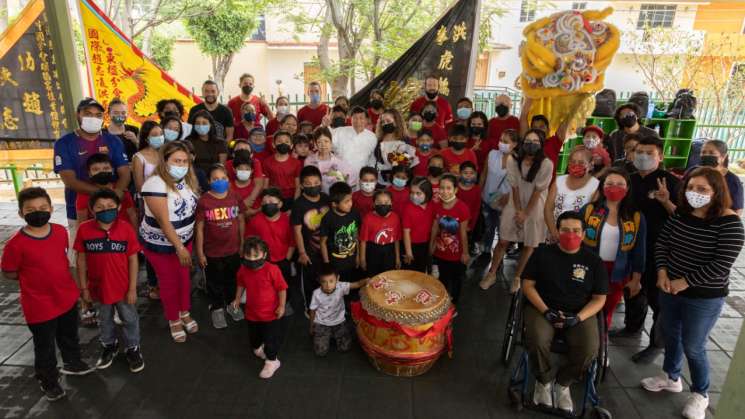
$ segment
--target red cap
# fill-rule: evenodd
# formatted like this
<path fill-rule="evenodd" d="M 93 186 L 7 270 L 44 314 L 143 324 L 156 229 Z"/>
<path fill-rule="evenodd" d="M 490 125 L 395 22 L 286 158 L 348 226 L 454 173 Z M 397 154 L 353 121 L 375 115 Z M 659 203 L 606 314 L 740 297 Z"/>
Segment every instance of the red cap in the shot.
<path fill-rule="evenodd" d="M 600 139 L 603 139 L 604 135 L 604 131 L 599 127 L 595 125 L 589 125 L 584 128 L 583 133 L 583 137 L 586 133 L 590 132 L 594 132 L 598 135 Z"/>

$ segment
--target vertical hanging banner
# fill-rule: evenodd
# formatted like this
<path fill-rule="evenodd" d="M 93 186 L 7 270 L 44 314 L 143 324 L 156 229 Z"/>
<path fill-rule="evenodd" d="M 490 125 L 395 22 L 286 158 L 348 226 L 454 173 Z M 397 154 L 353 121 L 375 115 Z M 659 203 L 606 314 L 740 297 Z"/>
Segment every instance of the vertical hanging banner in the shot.
<path fill-rule="evenodd" d="M 467 95 L 473 72 L 478 44 L 478 28 L 477 23 L 480 2 L 476 0 L 459 0 L 420 38 L 394 62 L 353 96 L 350 100 L 354 105 L 366 106 L 370 93 L 374 89 L 384 90 L 385 105 L 406 113 L 412 101 L 421 94 L 425 77 L 433 75 L 439 78 L 440 92 L 451 104 L 455 109 L 457 100 Z"/>
<path fill-rule="evenodd" d="M 87 62 L 89 85 L 93 96 L 104 105 L 114 98 L 119 98 L 127 104 L 129 112 L 128 124 L 139 125 L 155 114 L 156 104 L 160 99 L 179 99 L 187 110 L 202 101 L 187 89 L 178 83 L 144 54 L 132 41 L 128 39 L 96 5 L 93 0 L 79 0 L 79 8 L 82 22 Z"/>
<path fill-rule="evenodd" d="M 36 146 L 35 140 L 50 141 L 60 137 L 67 129 L 67 123 L 64 116 L 65 108 L 62 97 L 59 73 L 53 52 L 54 46 L 49 34 L 49 28 L 43 0 L 32 0 L 22 11 L 16 20 L 0 37 L 0 140 L 18 141 L 7 148 L 27 148 Z"/>

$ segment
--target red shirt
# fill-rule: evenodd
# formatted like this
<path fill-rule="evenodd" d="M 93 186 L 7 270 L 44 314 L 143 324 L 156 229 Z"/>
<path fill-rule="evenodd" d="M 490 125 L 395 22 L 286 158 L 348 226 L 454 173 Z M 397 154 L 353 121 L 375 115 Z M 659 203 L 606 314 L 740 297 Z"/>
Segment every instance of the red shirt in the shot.
<path fill-rule="evenodd" d="M 130 223 L 127 212 L 129 208 L 134 208 L 134 202 L 128 191 L 124 191 L 121 199 L 120 208 L 118 212 L 118 219 Z M 88 207 L 90 195 L 79 192 L 76 197 L 75 206 L 77 210 L 88 209 L 88 219 L 94 219 L 94 214 Z"/>
<path fill-rule="evenodd" d="M 449 102 L 445 98 L 440 95 L 439 94 L 435 100 L 435 104 L 437 108 L 437 118 L 435 122 L 441 127 L 443 128 L 453 120 L 452 108 Z M 411 103 L 410 112 L 415 113 L 420 113 L 426 104 L 430 101 L 424 96 L 420 96 Z"/>
<path fill-rule="evenodd" d="M 420 150 L 417 147 L 416 155 L 418 158 L 419 162 L 413 169 L 413 176 L 421 176 L 426 177 L 428 174 L 428 168 L 429 160 L 435 153 L 430 151 L 430 153 L 426 155 L 421 154 Z"/>
<path fill-rule="evenodd" d="M 129 257 L 137 253 L 141 249 L 133 227 L 127 222 L 115 221 L 108 231 L 101 229 L 96 220 L 89 220 L 80 224 L 75 239 L 74 248 L 77 252 L 85 254 L 87 273 L 88 287 L 92 298 L 104 304 L 113 304 L 124 300 L 129 289 Z"/>
<path fill-rule="evenodd" d="M 555 135 L 546 139 L 544 143 L 543 150 L 545 156 L 551 160 L 553 164 L 554 170 L 552 174 L 552 184 L 556 177 L 556 171 L 559 155 L 561 149 L 563 144 L 561 140 Z"/>
<path fill-rule="evenodd" d="M 289 248 L 295 246 L 295 241 L 293 231 L 290 225 L 289 214 L 286 212 L 281 212 L 279 218 L 275 221 L 270 220 L 265 214 L 259 213 L 249 219 L 246 226 L 245 236 L 257 236 L 266 242 L 269 249 L 270 260 L 275 263 L 285 259 Z"/>
<path fill-rule="evenodd" d="M 320 104 L 317 108 L 313 109 L 308 105 L 304 106 L 299 110 L 297 114 L 297 118 L 299 122 L 308 121 L 312 123 L 314 128 L 315 128 L 321 125 L 323 117 L 329 112 L 329 107 L 325 104 Z"/>
<path fill-rule="evenodd" d="M 204 240 L 203 247 L 204 253 L 207 257 L 216 258 L 232 255 L 239 253 L 240 241 L 239 228 L 240 224 L 239 215 L 247 210 L 240 195 L 233 190 L 229 190 L 225 198 L 218 198 L 208 192 L 203 194 L 198 201 L 195 220 L 204 222 Z"/>
<path fill-rule="evenodd" d="M 234 123 L 236 130 L 240 126 L 243 119 L 241 108 L 245 102 L 242 100 L 240 95 L 238 95 L 229 100 L 227 105 L 233 113 Z M 257 95 L 250 95 L 248 101 L 255 107 L 256 113 L 268 118 L 270 110 L 267 104 L 263 103 Z M 260 118 L 257 117 L 253 124 L 256 126 L 261 126 Z M 246 137 L 238 137 L 234 135 L 234 138 L 248 138 Z"/>
<path fill-rule="evenodd" d="M 358 191 L 353 192 L 352 196 L 353 202 L 353 208 L 359 212 L 361 218 L 364 219 L 365 215 L 373 211 L 374 200 L 373 199 L 373 195 L 367 196 L 363 194 L 363 192 L 358 190 Z"/>
<path fill-rule="evenodd" d="M 427 243 L 430 241 L 431 230 L 434 217 L 433 209 L 434 203 L 427 203 L 425 209 L 409 201 L 405 206 L 402 219 L 402 223 L 403 229 L 410 229 L 410 236 L 412 244 Z"/>
<path fill-rule="evenodd" d="M 241 266 L 237 274 L 237 285 L 244 287 L 246 292 L 245 318 L 250 321 L 270 322 L 277 319 L 276 310 L 279 304 L 279 297 L 278 293 L 288 288 L 280 270 L 277 266 L 266 261 L 263 266 L 257 270 L 253 270 L 245 266 Z"/>
<path fill-rule="evenodd" d="M 440 202 L 434 206 L 434 218 L 439 226 L 438 233 L 435 238 L 435 247 L 434 256 L 441 259 L 449 261 L 459 261 L 463 252 L 463 243 L 461 243 L 460 228 L 461 224 L 470 220 L 470 214 L 467 205 L 460 200 L 456 200 L 454 206 L 449 209 L 445 209 Z"/>
<path fill-rule="evenodd" d="M 388 245 L 400 240 L 401 236 L 401 225 L 399 216 L 394 212 L 389 213 L 387 217 L 382 217 L 374 212 L 370 212 L 364 217 L 360 233 L 360 242 L 371 242 L 378 245 Z"/>
<path fill-rule="evenodd" d="M 367 111 L 370 121 L 372 127 L 374 127 L 375 127 L 377 123 L 380 116 L 380 114 L 374 112 L 373 108 L 368 108 Z M 374 128 L 371 130 L 375 132 Z"/>
<path fill-rule="evenodd" d="M 473 150 L 467 148 L 463 150 L 463 153 L 459 155 L 455 154 L 451 148 L 446 148 L 439 153 L 443 158 L 445 162 L 445 169 L 451 173 L 457 175 L 460 173 L 460 164 L 466 161 L 470 161 L 476 165 L 477 172 L 479 167 L 476 155 Z"/>
<path fill-rule="evenodd" d="M 67 255 L 68 247 L 68 235 L 66 229 L 60 225 L 50 223 L 50 234 L 44 238 L 38 238 L 30 236 L 21 229 L 10 238 L 4 247 L 1 264 L 3 272 L 17 272 L 21 292 L 20 300 L 25 319 L 28 324 L 42 323 L 53 319 L 70 310 L 75 304 L 79 296 L 79 291 L 75 281 L 70 273 Z"/>
<path fill-rule="evenodd" d="M 390 185 L 386 188 L 392 194 L 392 207 L 393 211 L 401 217 L 402 216 L 404 207 L 406 203 L 410 201 L 409 197 L 410 191 L 408 187 L 404 187 L 403 189 L 399 190 Z"/>
<path fill-rule="evenodd" d="M 490 141 L 492 147 L 496 147 L 504 130 L 509 129 L 513 129 L 519 132 L 520 126 L 520 122 L 518 118 L 510 114 L 506 119 L 499 119 L 498 117 L 494 117 L 489 120 L 487 137 Z"/>
<path fill-rule="evenodd" d="M 269 185 L 279 188 L 282 194 L 283 198 L 293 198 L 296 188 L 296 180 L 298 179 L 304 163 L 290 155 L 287 160 L 280 162 L 272 155 L 263 160 L 262 166 L 266 175 L 269 180 Z"/>
<path fill-rule="evenodd" d="M 280 123 L 276 117 L 268 121 L 265 128 L 266 133 L 267 137 L 272 136 L 278 131 L 280 127 Z"/>
<path fill-rule="evenodd" d="M 472 150 L 475 154 L 477 159 L 477 166 L 484 168 L 486 167 L 486 158 L 488 157 L 488 153 L 493 149 L 498 148 L 492 142 L 487 139 L 482 139 L 479 145 L 478 149 L 474 149 L 476 142 L 476 138 L 470 137 L 467 142 L 467 148 Z"/>
<path fill-rule="evenodd" d="M 241 187 L 236 184 L 234 180 L 230 182 L 230 190 L 233 191 L 240 197 L 241 203 L 245 208 L 245 200 L 248 198 L 255 187 L 255 183 L 253 179 L 246 185 L 248 186 Z M 251 208 L 256 209 L 260 208 L 261 202 L 260 196 L 255 199 L 253 204 Z"/>
<path fill-rule="evenodd" d="M 252 169 L 251 180 L 256 179 L 263 178 L 264 174 L 261 162 L 257 159 L 255 157 L 252 161 Z M 233 160 L 227 160 L 225 165 L 227 173 L 229 180 L 234 181 L 236 178 L 236 171 L 233 164 Z"/>
<path fill-rule="evenodd" d="M 481 187 L 475 184 L 471 189 L 466 190 L 459 186 L 457 193 L 457 198 L 467 205 L 469 211 L 469 218 L 468 230 L 472 231 L 479 217 L 481 208 Z"/>
<path fill-rule="evenodd" d="M 429 130 L 432 134 L 433 139 L 435 144 L 439 147 L 441 142 L 447 142 L 448 138 L 448 133 L 444 128 L 434 122 L 432 126 L 425 126 L 423 123 L 422 130 Z"/>

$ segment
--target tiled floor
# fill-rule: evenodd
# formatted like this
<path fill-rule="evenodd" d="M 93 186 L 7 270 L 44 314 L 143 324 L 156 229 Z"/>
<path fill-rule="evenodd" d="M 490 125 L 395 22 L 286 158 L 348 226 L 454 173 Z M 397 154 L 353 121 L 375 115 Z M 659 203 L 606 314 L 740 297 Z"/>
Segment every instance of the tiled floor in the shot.
<path fill-rule="evenodd" d="M 231 323 L 227 330 L 218 331 L 211 328 L 203 299 L 196 294 L 193 312 L 203 329 L 182 345 L 172 343 L 159 305 L 140 298 L 142 346 L 147 368 L 140 374 L 130 374 L 122 357 L 109 369 L 84 377 L 63 378 L 69 397 L 52 405 L 44 400 L 33 377 L 33 346 L 19 308 L 16 283 L 0 280 L 0 417 L 87 418 L 210 418 L 214 417 L 283 418 L 495 418 L 510 417 L 541 418 L 550 416 L 534 412 L 516 413 L 509 405 L 506 394 L 510 371 L 498 361 L 509 296 L 498 284 L 486 293 L 477 287 L 474 270 L 464 288 L 461 306 L 454 327 L 455 349 L 453 359 L 444 357 L 425 375 L 415 378 L 388 377 L 374 370 L 358 346 L 346 354 L 331 352 L 327 358 L 319 359 L 313 355 L 305 317 L 297 314 L 288 318 L 286 335 L 281 354 L 282 367 L 271 380 L 264 381 L 256 377 L 262 365 L 250 352 L 244 324 Z M 617 418 L 647 418 L 678 417 L 687 394 L 651 394 L 638 387 L 640 378 L 660 372 L 662 358 L 652 365 L 642 366 L 630 362 L 629 357 L 649 340 L 645 332 L 640 338 L 612 341 L 610 349 L 610 373 L 600 389 L 603 404 Z M 745 311 L 745 257 L 738 261 L 732 277 L 732 289 L 723 314 L 712 334 L 708 347 L 711 364 L 712 405 L 718 400 Z M 96 329 L 80 329 L 86 356 L 96 357 Z M 0 206 L 0 223 L 11 224 L 16 209 Z M 0 226 L 0 242 L 4 242 L 17 227 Z"/>

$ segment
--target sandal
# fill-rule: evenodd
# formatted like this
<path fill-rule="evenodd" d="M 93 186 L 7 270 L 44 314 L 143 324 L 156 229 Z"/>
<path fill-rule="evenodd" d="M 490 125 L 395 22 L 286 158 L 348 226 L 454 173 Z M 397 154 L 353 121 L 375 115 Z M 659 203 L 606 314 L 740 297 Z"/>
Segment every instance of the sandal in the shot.
<path fill-rule="evenodd" d="M 170 332 L 173 339 L 175 343 L 184 343 L 187 337 L 186 333 L 183 329 L 182 321 L 169 321 Z"/>
<path fill-rule="evenodd" d="M 192 319 L 189 312 L 184 312 L 180 314 L 181 322 L 189 334 L 195 334 L 198 330 L 198 325 L 196 321 Z"/>
<path fill-rule="evenodd" d="M 149 299 L 154 300 L 160 300 L 159 288 L 157 286 L 155 287 L 149 287 L 148 296 Z"/>

